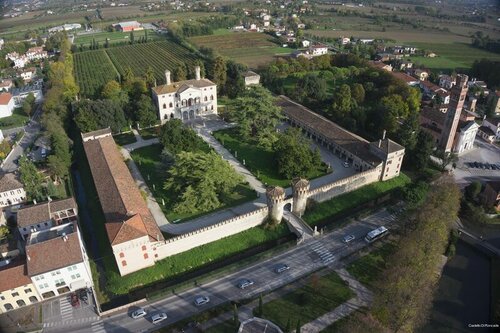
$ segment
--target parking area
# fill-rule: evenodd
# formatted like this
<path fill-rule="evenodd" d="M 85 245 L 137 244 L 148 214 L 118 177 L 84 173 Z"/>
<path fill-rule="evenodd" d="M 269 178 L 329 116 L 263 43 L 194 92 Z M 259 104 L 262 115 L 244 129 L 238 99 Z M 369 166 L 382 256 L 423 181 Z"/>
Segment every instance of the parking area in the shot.
<path fill-rule="evenodd" d="M 500 147 L 489 143 L 477 137 L 475 141 L 475 148 L 461 155 L 457 163 L 457 167 L 454 171 L 454 176 L 456 181 L 459 185 L 463 186 L 475 180 L 484 181 L 496 179 L 500 178 Z"/>
<path fill-rule="evenodd" d="M 43 303 L 43 326 L 45 331 L 50 331 L 51 327 L 56 328 L 62 325 L 67 326 L 76 325 L 87 322 L 92 322 L 100 319 L 95 310 L 95 306 L 91 292 L 83 289 L 74 293 L 69 293 L 58 298 L 47 301 Z"/>

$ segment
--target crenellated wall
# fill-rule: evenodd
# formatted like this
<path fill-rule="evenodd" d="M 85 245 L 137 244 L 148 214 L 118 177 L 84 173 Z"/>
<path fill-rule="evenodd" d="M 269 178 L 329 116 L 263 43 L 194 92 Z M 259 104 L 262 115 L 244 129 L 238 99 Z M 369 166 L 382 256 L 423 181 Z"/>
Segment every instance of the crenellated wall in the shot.
<path fill-rule="evenodd" d="M 241 232 L 257 226 L 263 223 L 268 214 L 268 207 L 263 207 L 243 215 L 238 216 L 227 220 L 222 221 L 216 224 L 196 230 L 192 232 L 181 235 L 168 239 L 163 242 L 156 243 L 156 253 L 158 256 L 155 260 L 160 260 L 165 258 L 191 249 Z"/>

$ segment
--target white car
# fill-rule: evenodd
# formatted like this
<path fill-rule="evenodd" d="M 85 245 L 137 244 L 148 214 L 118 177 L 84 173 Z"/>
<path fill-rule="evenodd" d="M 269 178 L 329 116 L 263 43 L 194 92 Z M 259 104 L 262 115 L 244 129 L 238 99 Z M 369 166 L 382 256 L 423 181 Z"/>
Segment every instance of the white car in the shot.
<path fill-rule="evenodd" d="M 343 165 L 345 168 L 349 168 L 350 166 L 350 165 L 346 160 L 344 163 L 343 161 Z"/>
<path fill-rule="evenodd" d="M 241 289 L 244 289 L 253 285 L 255 283 L 252 280 L 248 279 L 243 279 L 239 281 L 237 286 Z"/>
<path fill-rule="evenodd" d="M 140 308 L 136 310 L 131 314 L 131 316 L 132 318 L 137 319 L 143 317 L 147 315 L 147 313 L 144 308 Z"/>
<path fill-rule="evenodd" d="M 158 313 L 153 315 L 151 318 L 151 320 L 153 324 L 156 324 L 163 321 L 167 319 L 167 317 L 166 313 L 162 312 L 163 313 Z"/>
<path fill-rule="evenodd" d="M 197 306 L 201 306 L 210 302 L 210 298 L 207 296 L 199 296 L 194 300 L 194 304 Z"/>
<path fill-rule="evenodd" d="M 344 243 L 348 243 L 354 240 L 355 240 L 355 236 L 351 234 L 349 235 L 347 235 L 343 237 L 343 241 Z"/>

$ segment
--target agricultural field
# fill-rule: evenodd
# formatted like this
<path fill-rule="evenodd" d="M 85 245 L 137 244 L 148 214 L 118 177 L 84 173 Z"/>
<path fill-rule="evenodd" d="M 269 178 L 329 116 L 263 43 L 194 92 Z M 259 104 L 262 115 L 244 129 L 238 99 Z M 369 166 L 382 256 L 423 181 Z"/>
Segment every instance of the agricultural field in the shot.
<path fill-rule="evenodd" d="M 115 32 L 107 32 L 89 33 L 80 33 L 75 36 L 74 44 L 78 46 L 82 45 L 87 46 L 94 41 L 98 42 L 102 47 L 108 38 L 110 44 L 122 42 L 130 42 L 130 32 L 121 32 L 117 31 Z M 134 38 L 136 41 L 140 39 L 145 36 L 147 31 L 147 35 L 148 41 L 158 40 L 162 38 L 161 36 L 152 31 L 143 30 L 134 31 Z"/>
<path fill-rule="evenodd" d="M 290 54 L 293 50 L 289 48 L 284 48 L 280 47 L 275 38 L 266 34 L 254 32 L 235 32 L 223 33 L 219 30 L 213 35 L 192 37 L 188 40 L 198 47 L 206 47 L 210 48 L 224 56 L 253 68 L 268 63 L 277 55 L 281 55 Z"/>
<path fill-rule="evenodd" d="M 81 96 L 94 97 L 98 94 L 105 83 L 111 80 L 118 80 L 118 73 L 107 55 L 105 50 L 97 50 L 93 51 L 88 51 L 74 54 L 75 77 L 80 89 Z"/>
<path fill-rule="evenodd" d="M 122 75 L 127 67 L 130 67 L 136 76 L 142 76 L 150 65 L 153 69 L 158 83 L 165 81 L 164 73 L 166 69 L 172 70 L 183 62 L 188 66 L 193 66 L 197 56 L 193 54 L 190 50 L 172 41 L 160 41 L 150 43 L 129 45 L 125 46 L 107 49 L 106 51 L 118 72 Z"/>
<path fill-rule="evenodd" d="M 149 43 L 128 45 L 111 48 L 80 52 L 75 54 L 75 74 L 77 82 L 80 87 L 82 96 L 89 97 L 94 97 L 99 92 L 103 85 L 110 80 L 117 80 L 124 72 L 129 65 L 136 76 L 143 76 L 150 65 L 154 70 L 155 76 L 159 83 L 164 83 L 164 73 L 166 69 L 172 70 L 184 61 L 187 66 L 192 66 L 197 57 L 189 50 L 171 41 L 159 41 Z"/>

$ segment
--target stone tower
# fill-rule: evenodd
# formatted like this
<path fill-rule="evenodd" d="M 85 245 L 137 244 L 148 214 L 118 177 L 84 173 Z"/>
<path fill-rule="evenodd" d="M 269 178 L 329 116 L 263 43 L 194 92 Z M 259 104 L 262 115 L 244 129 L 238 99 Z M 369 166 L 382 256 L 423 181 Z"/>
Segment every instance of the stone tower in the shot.
<path fill-rule="evenodd" d="M 445 120 L 439 144 L 439 148 L 447 152 L 452 151 L 454 140 L 465 99 L 468 89 L 467 84 L 468 76 L 463 74 L 457 74 L 456 83 L 451 90 L 450 101 Z"/>
<path fill-rule="evenodd" d="M 274 220 L 281 222 L 283 215 L 283 211 L 284 207 L 283 203 L 285 196 L 285 190 L 281 187 L 278 186 L 274 187 L 269 187 L 266 191 L 267 200 L 267 204 L 269 209 L 269 217 Z"/>
<path fill-rule="evenodd" d="M 293 193 L 293 210 L 292 208 L 293 213 L 301 217 L 305 212 L 310 184 L 307 179 L 297 178 L 292 181 Z"/>

